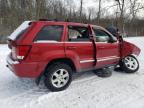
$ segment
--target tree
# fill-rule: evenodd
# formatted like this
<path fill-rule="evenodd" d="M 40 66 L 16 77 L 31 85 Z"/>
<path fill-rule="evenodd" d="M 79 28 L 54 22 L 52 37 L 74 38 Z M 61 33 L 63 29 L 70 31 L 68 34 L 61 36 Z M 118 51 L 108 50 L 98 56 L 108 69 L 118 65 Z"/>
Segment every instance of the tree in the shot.
<path fill-rule="evenodd" d="M 101 11 L 101 0 L 99 0 L 99 8 L 98 15 L 97 20 L 98 18 L 98 23 L 100 23 Z"/>
<path fill-rule="evenodd" d="M 92 0 L 98 4 L 98 6 L 86 8 L 84 6 L 84 0 L 79 0 L 79 4 L 78 8 L 76 7 L 75 0 L 0 0 L 0 36 L 2 35 L 7 36 L 19 25 L 25 20 L 36 20 L 41 18 L 54 19 L 56 18 L 62 20 L 69 18 L 71 22 L 82 22 L 87 23 L 98 24 L 104 26 L 106 26 L 113 22 L 115 17 L 119 23 L 120 28 L 123 32 L 128 31 L 132 34 L 142 35 L 144 34 L 144 30 L 143 28 L 144 24 L 144 20 L 139 18 L 138 16 L 141 10 L 144 10 L 144 5 L 138 0 L 113 0 L 115 4 L 108 6 L 103 7 L 103 2 L 109 1 L 107 0 Z M 110 15 L 108 10 L 111 9 L 116 10 L 116 6 L 118 7 L 118 11 L 112 11 L 114 12 Z M 142 18 L 144 15 L 141 14 Z M 109 0 L 110 3 L 111 0 Z"/>
<path fill-rule="evenodd" d="M 118 4 L 117 5 L 119 6 L 120 14 L 120 21 L 121 25 L 122 33 L 125 34 L 125 25 L 124 12 L 125 0 L 115 0 Z"/>
<path fill-rule="evenodd" d="M 82 18 L 83 6 L 83 0 L 80 0 L 80 14 L 79 12 L 80 16 L 80 22 Z"/>

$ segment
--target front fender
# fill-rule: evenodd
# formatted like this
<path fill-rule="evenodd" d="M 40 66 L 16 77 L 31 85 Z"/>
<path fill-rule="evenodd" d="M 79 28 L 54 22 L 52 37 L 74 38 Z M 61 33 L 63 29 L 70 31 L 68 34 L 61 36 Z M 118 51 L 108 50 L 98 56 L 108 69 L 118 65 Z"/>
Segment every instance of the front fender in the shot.
<path fill-rule="evenodd" d="M 122 58 L 123 58 L 129 55 L 137 55 L 138 56 L 139 55 L 141 51 L 139 47 L 138 47 L 132 43 L 125 41 L 123 41 L 121 49 L 121 54 Z"/>

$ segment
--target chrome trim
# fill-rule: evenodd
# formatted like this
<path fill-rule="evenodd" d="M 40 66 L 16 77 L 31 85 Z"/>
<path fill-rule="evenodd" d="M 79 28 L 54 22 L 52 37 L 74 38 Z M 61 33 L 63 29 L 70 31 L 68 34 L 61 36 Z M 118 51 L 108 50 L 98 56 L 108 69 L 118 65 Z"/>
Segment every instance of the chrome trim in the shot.
<path fill-rule="evenodd" d="M 51 40 L 47 41 L 43 40 L 39 40 L 34 42 L 35 43 L 59 43 L 59 42 L 54 40 L 50 41 Z"/>
<path fill-rule="evenodd" d="M 24 56 L 17 56 L 17 59 L 21 59 L 20 60 L 24 59 Z"/>
<path fill-rule="evenodd" d="M 106 61 L 115 59 L 119 59 L 121 57 L 115 56 L 109 56 L 107 57 L 98 58 L 97 61 L 97 62 Z M 89 60 L 81 60 L 80 63 L 85 63 L 92 62 L 96 61 L 91 59 Z"/>
<path fill-rule="evenodd" d="M 108 57 L 97 58 L 100 59 L 111 58 L 117 58 L 119 56 L 106 56 Z"/>
<path fill-rule="evenodd" d="M 81 60 L 80 63 L 84 63 L 93 62 L 96 60 Z"/>
<path fill-rule="evenodd" d="M 80 41 L 82 42 L 66 42 L 68 41 L 64 42 L 61 42 L 53 40 L 49 41 L 51 40 L 45 41 L 46 40 L 42 41 L 44 40 L 40 40 L 33 42 L 36 43 L 76 43 L 74 44 L 81 43 L 91 43 L 93 42 L 88 42 L 82 41 L 84 42 Z"/>
<path fill-rule="evenodd" d="M 95 41 L 95 44 L 102 43 L 110 43 L 111 44 L 110 42 L 99 42 Z M 114 44 L 119 43 L 118 40 L 117 41 L 113 43 Z"/>
<path fill-rule="evenodd" d="M 111 60 L 115 59 L 119 59 L 121 57 L 115 56 L 110 56 L 108 57 L 98 58 L 97 61 L 98 62 Z"/>

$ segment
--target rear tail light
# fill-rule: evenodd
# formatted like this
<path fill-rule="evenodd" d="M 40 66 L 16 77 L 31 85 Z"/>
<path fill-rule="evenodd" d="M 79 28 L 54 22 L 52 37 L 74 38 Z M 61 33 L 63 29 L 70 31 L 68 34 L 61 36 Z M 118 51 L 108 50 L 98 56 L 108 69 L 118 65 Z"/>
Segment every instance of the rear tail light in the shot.
<path fill-rule="evenodd" d="M 25 59 L 28 54 L 30 50 L 31 46 L 27 45 L 22 45 L 18 46 L 12 47 L 12 57 L 15 61 L 16 60 L 20 61 Z"/>

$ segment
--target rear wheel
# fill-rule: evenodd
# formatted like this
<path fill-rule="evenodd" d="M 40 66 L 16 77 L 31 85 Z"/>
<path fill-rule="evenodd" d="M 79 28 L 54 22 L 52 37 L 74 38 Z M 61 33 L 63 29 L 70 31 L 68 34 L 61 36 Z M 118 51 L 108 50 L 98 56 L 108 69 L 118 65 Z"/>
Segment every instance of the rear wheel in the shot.
<path fill-rule="evenodd" d="M 124 58 L 123 59 L 120 63 L 120 68 L 126 72 L 127 73 L 133 73 L 137 71 L 138 71 L 139 67 L 139 63 L 136 57 L 132 55 L 128 55 L 130 56 L 127 56 Z"/>
<path fill-rule="evenodd" d="M 61 91 L 67 88 L 70 84 L 72 80 L 72 70 L 70 66 L 66 64 L 58 62 L 59 63 L 55 63 L 53 64 L 49 67 L 48 68 L 46 73 L 44 82 L 46 87 L 51 91 L 56 91 L 54 92 L 58 91 Z"/>

